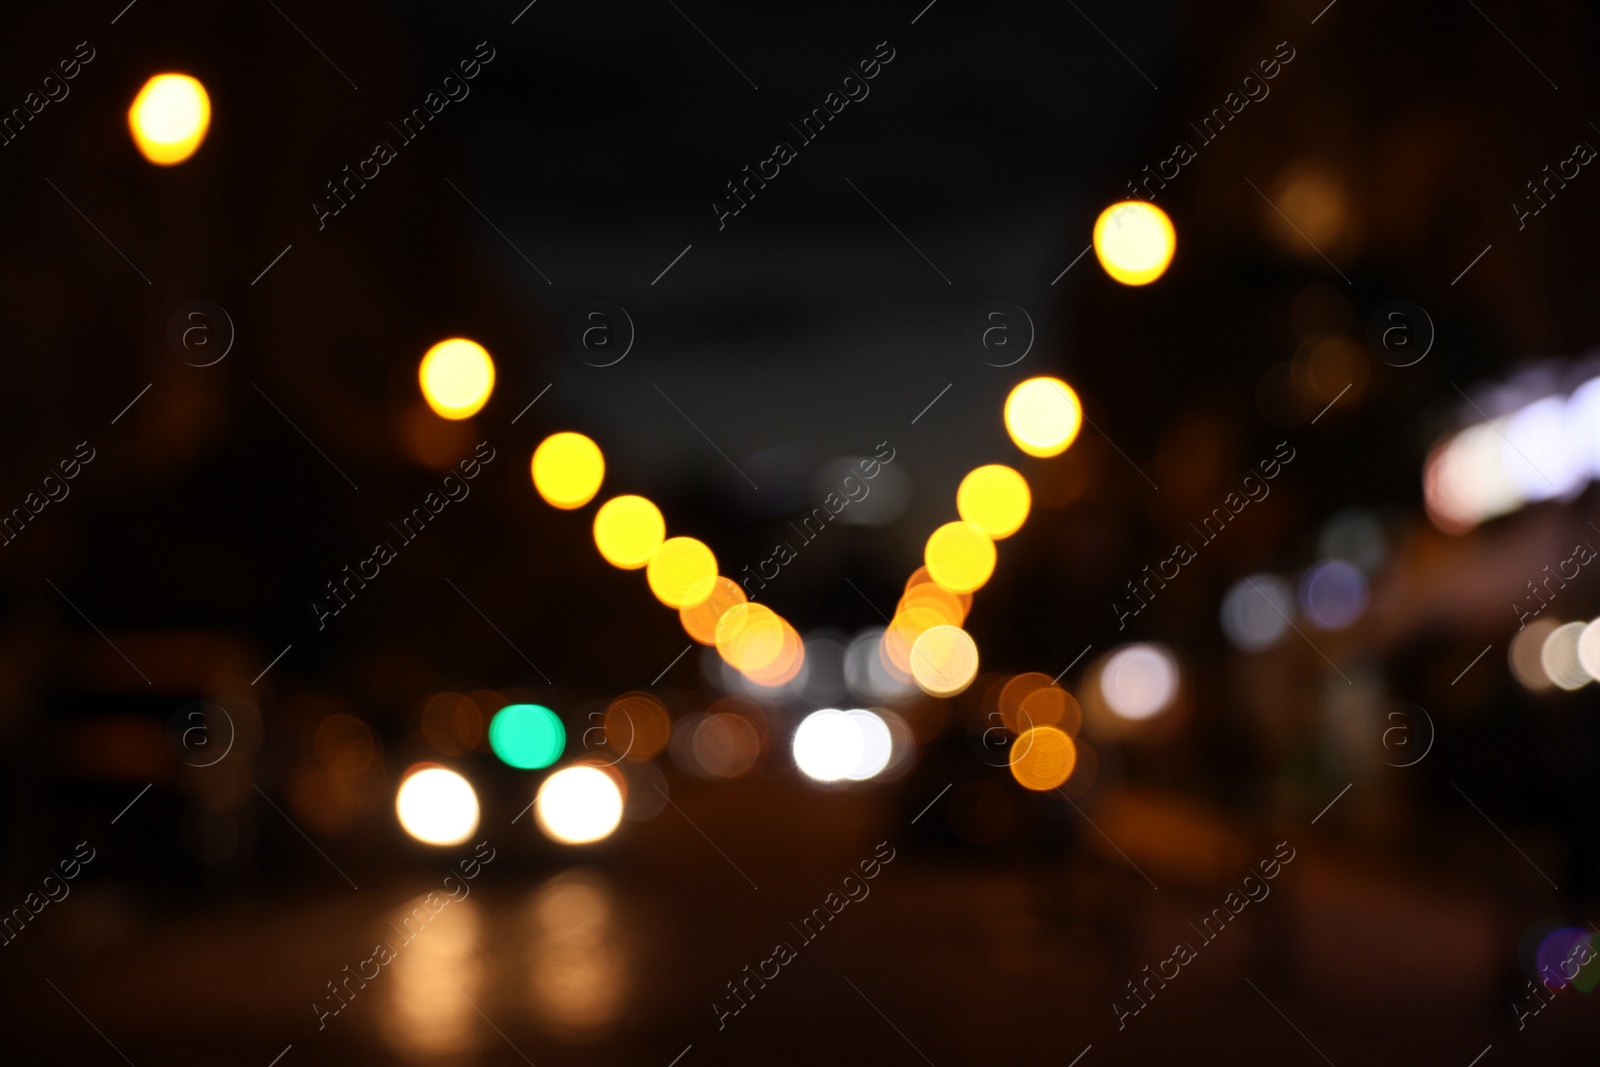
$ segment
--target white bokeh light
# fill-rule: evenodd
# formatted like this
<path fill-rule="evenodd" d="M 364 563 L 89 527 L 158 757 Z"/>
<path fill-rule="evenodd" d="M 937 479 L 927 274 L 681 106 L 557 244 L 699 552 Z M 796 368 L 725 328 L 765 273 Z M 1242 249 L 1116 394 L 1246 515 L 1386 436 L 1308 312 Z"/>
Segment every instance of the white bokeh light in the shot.
<path fill-rule="evenodd" d="M 846 777 L 852 780 L 861 781 L 875 777 L 887 767 L 893 754 L 893 740 L 888 723 L 874 712 L 862 709 L 853 709 L 845 713 L 853 722 L 859 731 L 862 739 L 862 758 Z"/>
<path fill-rule="evenodd" d="M 1588 623 L 1579 635 L 1576 652 L 1579 664 L 1591 678 L 1600 680 L 1600 618 Z"/>
<path fill-rule="evenodd" d="M 433 845 L 457 844 L 471 836 L 479 822 L 479 802 L 471 785 L 463 776 L 445 768 L 435 766 L 417 770 L 402 781 L 396 796 L 396 812 L 402 828 L 416 840 Z"/>
<path fill-rule="evenodd" d="M 1581 663 L 1579 657 L 1580 638 L 1587 626 L 1581 622 L 1570 622 L 1557 627 L 1545 638 L 1540 649 L 1540 664 L 1547 677 L 1563 690 L 1571 691 L 1581 688 L 1594 680 Z"/>
<path fill-rule="evenodd" d="M 837 709 L 822 709 L 805 717 L 796 730 L 793 740 L 794 760 L 804 774 L 817 781 L 830 782 L 850 777 L 865 762 L 867 743 L 860 725 L 853 717 Z"/>
<path fill-rule="evenodd" d="M 1529 501 L 1541 501 L 1567 495 L 1584 484 L 1588 477 L 1588 456 L 1582 430 L 1569 415 L 1569 404 L 1563 397 L 1550 396 L 1529 404 L 1510 417 L 1505 426 L 1502 465 L 1522 496 Z"/>
<path fill-rule="evenodd" d="M 569 844 L 583 844 L 600 840 L 610 835 L 619 824 L 623 814 L 624 800 L 616 781 L 606 771 L 592 765 L 577 765 L 557 771 L 544 781 L 534 802 L 537 822 L 546 835 L 557 841 Z"/>
<path fill-rule="evenodd" d="M 1132 644 L 1117 650 L 1108 657 L 1100 676 L 1101 692 L 1107 706 L 1114 714 L 1128 720 L 1143 720 L 1155 716 L 1169 706 L 1177 692 L 1179 674 L 1176 660 L 1164 647 L 1156 644 Z"/>

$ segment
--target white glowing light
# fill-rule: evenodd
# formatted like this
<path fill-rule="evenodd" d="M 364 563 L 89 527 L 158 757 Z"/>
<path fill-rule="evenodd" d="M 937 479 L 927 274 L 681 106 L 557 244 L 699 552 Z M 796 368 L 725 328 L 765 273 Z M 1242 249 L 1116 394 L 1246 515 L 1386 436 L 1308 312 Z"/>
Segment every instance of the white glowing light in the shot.
<path fill-rule="evenodd" d="M 1538 618 L 1514 635 L 1510 641 L 1507 654 L 1508 664 L 1514 677 L 1528 690 L 1538 692 L 1549 689 L 1553 684 L 1542 665 L 1542 650 L 1546 639 L 1559 625 L 1555 620 L 1548 618 Z"/>
<path fill-rule="evenodd" d="M 1140 720 L 1151 718 L 1165 709 L 1176 695 L 1178 682 L 1178 667 L 1174 658 L 1164 647 L 1154 644 L 1133 644 L 1119 649 L 1108 658 L 1101 672 L 1100 685 L 1105 702 L 1112 712 L 1125 719 Z"/>
<path fill-rule="evenodd" d="M 1540 650 L 1540 663 L 1546 675 L 1560 688 L 1570 691 L 1578 689 L 1594 680 L 1581 664 L 1579 657 L 1580 636 L 1587 626 L 1581 622 L 1571 622 L 1558 627 L 1545 638 Z"/>
<path fill-rule="evenodd" d="M 1587 624 L 1579 635 L 1576 652 L 1580 666 L 1594 679 L 1600 680 L 1600 618 Z"/>
<path fill-rule="evenodd" d="M 822 709 L 807 716 L 799 725 L 793 738 L 793 756 L 801 771 L 814 780 L 828 782 L 850 777 L 864 763 L 867 752 L 867 741 L 858 722 L 845 712 L 835 709 Z"/>
<path fill-rule="evenodd" d="M 1509 418 L 1505 427 L 1502 464 L 1512 482 L 1527 501 L 1541 501 L 1567 495 L 1584 484 L 1588 477 L 1588 459 L 1579 428 L 1568 415 L 1568 402 L 1561 397 L 1551 396 L 1527 405 Z"/>
<path fill-rule="evenodd" d="M 1569 498 L 1581 491 L 1591 478 L 1600 478 L 1600 377 L 1583 383 L 1567 397 L 1545 396 L 1490 421 L 1471 426 L 1436 446 L 1424 466 L 1424 498 L 1431 519 L 1446 532 L 1461 533 L 1480 523 L 1535 502 Z"/>
<path fill-rule="evenodd" d="M 459 774 L 441 767 L 428 767 L 407 776 L 399 788 L 396 799 L 396 812 L 403 829 L 414 838 L 427 844 L 448 845 L 460 843 L 472 835 L 479 822 L 479 805 L 475 792 L 469 782 Z"/>
<path fill-rule="evenodd" d="M 559 771 L 547 778 L 539 790 L 535 802 L 535 813 L 539 825 L 546 835 L 559 842 L 570 844 L 590 843 L 607 837 L 616 829 L 622 817 L 624 804 L 621 792 L 611 775 L 595 766 L 577 765 Z"/>
<path fill-rule="evenodd" d="M 862 758 L 846 777 L 852 780 L 861 781 L 875 777 L 887 767 L 893 753 L 893 738 L 888 724 L 874 712 L 862 709 L 854 709 L 845 713 L 859 730 L 862 740 Z"/>
<path fill-rule="evenodd" d="M 1581 448 L 1588 475 L 1592 477 L 1600 477 L 1600 377 L 1588 381 L 1575 390 L 1567 402 L 1567 416 L 1574 444 Z"/>

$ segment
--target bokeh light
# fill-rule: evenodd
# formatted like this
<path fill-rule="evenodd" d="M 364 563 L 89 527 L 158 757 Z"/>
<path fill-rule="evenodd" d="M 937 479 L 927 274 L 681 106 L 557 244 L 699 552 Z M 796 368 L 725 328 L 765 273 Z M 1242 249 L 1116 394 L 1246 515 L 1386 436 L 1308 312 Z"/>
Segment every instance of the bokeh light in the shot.
<path fill-rule="evenodd" d="M 1304 614 L 1319 627 L 1329 630 L 1343 629 L 1354 623 L 1364 613 L 1368 600 L 1368 588 L 1365 576 L 1357 566 L 1343 560 L 1328 560 L 1314 566 L 1305 573 L 1300 583 L 1299 598 Z"/>
<path fill-rule="evenodd" d="M 1294 595 L 1289 583 L 1275 575 L 1260 573 L 1241 580 L 1231 587 L 1225 596 L 1221 608 L 1221 625 L 1228 639 L 1235 647 L 1247 652 L 1260 652 L 1275 646 L 1288 631 L 1295 610 Z"/>
<path fill-rule="evenodd" d="M 1424 502 L 1430 517 L 1438 527 L 1448 533 L 1459 534 L 1486 520 L 1515 510 L 1525 503 L 1503 465 L 1504 445 L 1503 432 L 1497 423 L 1484 423 L 1469 428 L 1440 444 L 1429 454 L 1424 467 Z"/>
<path fill-rule="evenodd" d="M 1436 527 L 1458 535 L 1485 521 L 1539 501 L 1572 498 L 1600 471 L 1600 378 L 1590 378 L 1564 397 L 1550 393 L 1556 382 L 1513 383 L 1500 392 L 1518 402 L 1509 404 L 1486 397 L 1484 402 L 1497 413 L 1491 420 L 1475 423 L 1436 444 L 1423 464 L 1424 502 Z M 1475 401 L 1470 401 L 1474 413 L 1482 417 L 1484 409 Z"/>
<path fill-rule="evenodd" d="M 717 562 L 710 548 L 694 538 L 679 536 L 664 541 L 651 556 L 647 566 L 647 581 L 654 595 L 667 606 L 679 609 L 696 605 L 707 599 L 717 587 Z"/>
<path fill-rule="evenodd" d="M 783 650 L 785 631 L 783 620 L 766 605 L 748 602 L 732 606 L 723 613 L 717 625 L 715 642 L 719 653 L 728 664 L 741 671 L 758 671 L 771 665 Z"/>
<path fill-rule="evenodd" d="M 633 995 L 629 947 L 620 907 L 608 882 L 595 872 L 577 869 L 563 871 L 542 885 L 526 908 L 526 936 L 506 939 L 514 943 L 520 941 L 526 957 L 526 980 L 507 983 L 524 988 L 532 1014 L 543 1029 L 577 1046 L 593 1040 L 625 1012 Z"/>
<path fill-rule="evenodd" d="M 378 930 L 393 930 L 395 934 L 378 934 L 395 953 L 384 968 L 391 976 L 373 988 L 383 1009 L 374 1028 L 401 1062 L 435 1064 L 476 1060 L 482 1032 L 481 1021 L 469 1000 L 481 999 L 485 985 L 483 919 L 476 899 L 452 900 L 434 915 L 428 904 L 437 905 L 438 895 L 424 893 L 402 903 Z M 347 994 L 362 989 L 358 986 L 346 986 Z"/>
<path fill-rule="evenodd" d="M 805 717 L 796 729 L 792 745 L 793 756 L 797 765 L 804 774 L 816 781 L 831 782 L 847 778 L 862 765 L 867 751 L 867 743 L 857 722 L 844 712 L 837 709 L 822 709 Z"/>
<path fill-rule="evenodd" d="M 375 740 L 371 730 L 362 720 L 346 713 L 339 713 L 328 716 L 320 723 L 315 733 L 313 747 L 318 758 L 333 774 L 346 779 L 359 777 L 371 766 L 376 752 Z"/>
<path fill-rule="evenodd" d="M 1035 791 L 1048 791 L 1060 787 L 1070 777 L 1076 762 L 1076 746 L 1067 733 L 1053 726 L 1036 726 L 1021 733 L 1012 747 L 1009 758 L 1010 771 L 1017 782 L 1025 788 Z"/>
<path fill-rule="evenodd" d="M 1600 679 L 1600 618 L 1588 623 L 1579 635 L 1576 652 L 1579 664 L 1591 678 Z"/>
<path fill-rule="evenodd" d="M 666 747 L 670 735 L 671 725 L 670 716 L 660 699 L 651 694 L 642 692 L 629 692 L 621 695 L 611 702 L 602 717 L 606 744 L 624 758 L 635 761 L 649 761 Z"/>
<path fill-rule="evenodd" d="M 434 412 L 444 418 L 454 420 L 468 419 L 482 409 L 491 396 L 496 376 L 493 362 L 487 351 L 474 341 L 462 338 L 452 338 L 437 343 L 428 350 L 419 364 L 418 377 L 423 397 Z"/>
<path fill-rule="evenodd" d="M 607 562 L 621 569 L 632 570 L 644 567 L 665 538 L 665 521 L 656 504 L 641 496 L 625 495 L 610 499 L 598 509 L 593 523 L 593 535 L 598 550 Z"/>
<path fill-rule="evenodd" d="M 719 575 L 714 580 L 711 594 L 700 602 L 680 608 L 680 621 L 687 634 L 696 641 L 705 645 L 715 645 L 717 626 L 724 612 L 736 605 L 746 603 L 747 599 L 745 592 L 738 584 L 727 578 Z"/>
<path fill-rule="evenodd" d="M 420 727 L 423 738 L 435 751 L 448 756 L 459 756 L 475 749 L 483 738 L 484 730 L 482 713 L 473 700 L 459 693 L 447 692 L 437 694 L 430 698 L 422 709 Z"/>
<path fill-rule="evenodd" d="M 978 527 L 967 522 L 959 521 L 945 524 L 934 531 L 927 541 L 925 549 L 925 564 L 933 581 L 953 593 L 970 593 L 985 584 L 993 573 L 996 561 L 996 551 L 993 541 Z"/>
<path fill-rule="evenodd" d="M 1570 622 L 1556 627 L 1544 640 L 1540 650 L 1540 664 L 1544 673 L 1555 685 L 1564 690 L 1571 691 L 1581 688 L 1595 679 L 1580 664 L 1578 653 L 1578 645 L 1586 624 L 1581 622 Z"/>
<path fill-rule="evenodd" d="M 624 798 L 617 780 L 606 770 L 589 764 L 579 764 L 555 772 L 543 782 L 535 798 L 535 813 L 538 824 L 545 834 L 554 840 L 568 844 L 591 843 L 608 837 L 620 823 L 624 806 Z"/>
<path fill-rule="evenodd" d="M 1536 980 L 1553 989 L 1563 989 L 1576 984 L 1586 964 L 1591 962 L 1595 956 L 1590 932 L 1580 927 L 1562 927 L 1548 933 L 1541 941 L 1535 955 Z"/>
<path fill-rule="evenodd" d="M 761 756 L 762 742 L 760 734 L 747 716 L 732 712 L 720 712 L 707 715 L 699 721 L 691 739 L 693 756 L 700 769 L 713 777 L 736 778 L 746 774 L 755 767 Z"/>
<path fill-rule="evenodd" d="M 308 761 L 292 770 L 287 787 L 288 800 L 294 815 L 321 834 L 339 834 L 349 829 L 357 814 L 358 804 L 357 782 L 341 777 L 324 766 Z M 231 855 L 236 843 L 228 849 Z"/>
<path fill-rule="evenodd" d="M 1530 691 L 1537 692 L 1550 689 L 1554 684 L 1542 666 L 1542 652 L 1545 641 L 1560 624 L 1555 619 L 1541 618 L 1535 620 L 1519 631 L 1512 638 L 1507 652 L 1508 665 L 1513 675 L 1522 686 Z"/>
<path fill-rule="evenodd" d="M 1549 396 L 1527 405 L 1505 419 L 1502 464 L 1510 480 L 1525 501 L 1533 502 L 1567 496 L 1583 486 L 1589 479 L 1590 467 L 1587 438 L 1592 429 L 1570 417 L 1568 400 L 1559 396 Z"/>
<path fill-rule="evenodd" d="M 862 739 L 862 755 L 860 760 L 846 777 L 855 781 L 863 781 L 876 777 L 888 767 L 894 754 L 894 739 L 888 722 L 875 712 L 864 709 L 851 709 L 844 714 L 855 725 Z"/>
<path fill-rule="evenodd" d="M 1048 458 L 1058 455 L 1070 446 L 1080 431 L 1083 419 L 1082 407 L 1077 394 L 1065 382 L 1053 377 L 1035 377 L 1018 384 L 1009 394 L 1004 406 L 1004 420 L 1008 433 L 1016 447 L 1028 455 L 1038 458 Z"/>
<path fill-rule="evenodd" d="M 1101 693 L 1106 705 L 1115 714 L 1127 720 L 1144 720 L 1157 715 L 1171 704 L 1177 693 L 1179 675 L 1177 661 L 1164 647 L 1156 644 L 1131 644 L 1118 649 L 1108 657 L 1100 674 Z"/>
<path fill-rule="evenodd" d="M 129 128 L 138 149 L 149 162 L 163 166 L 176 165 L 190 158 L 199 148 L 207 133 L 211 116 L 211 105 L 207 91 L 197 79 L 184 74 L 168 73 L 154 76 L 147 81 L 136 96 L 128 112 Z"/>
<path fill-rule="evenodd" d="M 1013 734 L 1018 734 L 1035 725 L 1054 725 L 1056 720 L 1036 721 L 1022 713 L 1024 702 L 1033 693 L 1051 686 L 1052 682 L 1050 677 L 1040 672 L 1024 672 L 994 684 L 989 692 L 995 697 L 991 709 Z"/>
<path fill-rule="evenodd" d="M 605 466 L 603 455 L 597 444 L 585 435 L 574 432 L 560 432 L 547 437 L 535 450 L 531 463 L 532 480 L 541 497 L 552 506 L 566 510 L 576 509 L 588 503 L 598 493 L 604 478 Z"/>
<path fill-rule="evenodd" d="M 924 692 L 939 697 L 953 696 L 965 690 L 976 676 L 978 668 L 978 649 L 972 638 L 959 627 L 941 624 L 928 629 L 917 638 L 911 650 L 910 668 L 913 679 Z"/>
<path fill-rule="evenodd" d="M 949 625 L 949 621 L 941 611 L 933 607 L 919 606 L 901 607 L 885 631 L 881 653 L 883 661 L 897 677 L 911 678 L 911 658 L 913 645 L 921 635 L 936 626 Z"/>
<path fill-rule="evenodd" d="M 1008 466 L 993 464 L 977 468 L 967 474 L 960 484 L 957 494 L 957 506 L 961 519 L 977 527 L 995 541 L 1014 534 L 1025 522 L 1031 506 L 1031 493 L 1027 482 L 1021 474 Z"/>
<path fill-rule="evenodd" d="M 1056 685 L 1050 684 L 1033 690 L 1024 696 L 1017 710 L 1017 716 L 1024 729 L 1034 726 L 1054 726 L 1074 738 L 1082 727 L 1082 708 L 1070 693 Z"/>
<path fill-rule="evenodd" d="M 918 608 L 933 612 L 944 622 L 953 625 L 962 625 L 970 606 L 971 594 L 955 594 L 931 581 L 926 581 L 920 584 L 909 587 L 897 606 L 897 612 Z"/>
<path fill-rule="evenodd" d="M 1111 278 L 1124 285 L 1139 286 L 1153 282 L 1165 272 L 1173 258 L 1176 244 L 1175 229 L 1166 213 L 1152 204 L 1142 201 L 1123 201 L 1106 208 L 1097 219 L 1093 231 L 1093 245 L 1101 266 Z"/>
<path fill-rule="evenodd" d="M 700 765 L 694 751 L 694 737 L 701 723 L 706 717 L 706 712 L 700 711 L 682 716 L 673 722 L 667 751 L 672 763 L 681 770 L 697 776 L 705 776 L 704 770 Z"/>
<path fill-rule="evenodd" d="M 805 664 L 805 644 L 797 631 L 785 620 L 779 618 L 781 641 L 777 655 L 766 665 L 744 669 L 743 674 L 748 683 L 767 689 L 776 689 L 796 680 Z"/>
<path fill-rule="evenodd" d="M 891 700 L 915 691 L 907 671 L 898 673 L 885 662 L 884 647 L 886 632 L 883 628 L 873 627 L 860 632 L 847 647 L 844 663 L 845 680 L 849 691 L 859 699 L 870 702 Z"/>
<path fill-rule="evenodd" d="M 893 781 L 904 777 L 915 765 L 917 752 L 918 736 L 906 719 L 890 710 L 879 708 L 872 710 L 872 714 L 884 722 L 890 736 L 890 746 L 888 762 L 873 778 L 882 781 Z M 870 750 L 872 741 L 863 727 L 863 733 Z"/>
<path fill-rule="evenodd" d="M 541 769 L 549 766 L 559 759 L 565 747 L 566 733 L 560 718 L 550 708 L 536 704 L 513 704 L 500 709 L 491 720 L 488 732 L 489 743 L 496 756 L 510 766 L 522 769 Z"/>
<path fill-rule="evenodd" d="M 646 821 L 655 817 L 667 808 L 670 796 L 670 786 L 663 771 L 654 762 L 630 761 L 618 765 L 626 780 L 624 792 L 624 818 L 633 821 Z"/>
<path fill-rule="evenodd" d="M 459 773 L 434 765 L 422 765 L 403 778 L 396 797 L 396 812 L 402 828 L 416 840 L 433 845 L 457 845 L 472 835 L 479 823 L 479 803 L 472 785 Z"/>

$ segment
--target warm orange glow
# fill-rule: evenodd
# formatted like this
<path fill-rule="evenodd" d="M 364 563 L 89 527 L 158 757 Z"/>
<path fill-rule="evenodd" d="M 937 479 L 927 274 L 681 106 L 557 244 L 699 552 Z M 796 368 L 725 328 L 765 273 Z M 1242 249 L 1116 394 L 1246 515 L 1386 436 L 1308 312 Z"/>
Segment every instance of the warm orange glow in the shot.
<path fill-rule="evenodd" d="M 384 1010 L 376 1017 L 374 1029 L 402 1063 L 442 1063 L 477 1058 L 482 1031 L 481 1020 L 469 1001 L 480 1001 L 487 977 L 484 966 L 484 921 L 477 899 L 451 900 L 435 913 L 441 894 L 420 894 L 380 913 L 383 923 L 375 928 L 397 932 L 383 942 L 394 954 L 382 971 L 390 975 L 370 988 Z M 362 988 L 352 983 L 348 993 Z"/>
<path fill-rule="evenodd" d="M 926 566 L 922 565 L 915 570 L 905 584 L 905 592 L 904 596 L 909 597 L 918 587 L 929 586 L 939 588 L 929 573 Z M 956 597 L 960 604 L 963 617 L 970 611 L 973 599 L 971 593 L 954 593 L 948 590 L 942 590 Z"/>
<path fill-rule="evenodd" d="M 349 714 L 339 713 L 327 717 L 318 725 L 313 745 L 317 756 L 330 771 L 339 777 L 349 779 L 361 776 L 371 764 L 376 752 L 375 741 L 371 730 L 363 721 Z"/>
<path fill-rule="evenodd" d="M 603 454 L 595 442 L 586 436 L 575 432 L 562 432 L 548 436 L 536 449 L 531 460 L 531 473 L 534 484 L 543 499 L 552 506 L 566 510 L 576 509 L 588 503 L 599 492 L 604 476 L 605 466 Z"/>
<path fill-rule="evenodd" d="M 647 568 L 647 580 L 655 596 L 669 607 L 680 608 L 696 605 L 707 599 L 716 588 L 717 566 L 714 554 L 705 544 L 693 538 L 680 536 L 666 540 L 650 558 Z"/>
<path fill-rule="evenodd" d="M 770 609 L 758 603 L 746 603 L 733 606 L 723 613 L 717 625 L 716 644 L 719 653 L 726 662 L 740 671 L 759 671 L 771 665 L 781 652 L 784 641 L 784 621 Z"/>
<path fill-rule="evenodd" d="M 913 607 L 919 607 L 937 612 L 944 621 L 951 625 L 962 625 L 970 605 L 971 595 L 957 595 L 930 581 L 909 588 L 897 606 L 897 613 Z"/>
<path fill-rule="evenodd" d="M 603 717 L 606 744 L 621 756 L 634 761 L 649 761 L 665 748 L 670 737 L 671 723 L 670 716 L 662 702 L 651 693 L 631 692 L 620 696 L 611 702 Z"/>
<path fill-rule="evenodd" d="M 715 578 L 711 595 L 696 604 L 680 608 L 680 621 L 686 632 L 696 641 L 705 645 L 716 644 L 716 629 L 722 614 L 735 605 L 746 603 L 747 599 L 743 589 L 736 583 L 722 576 Z"/>
<path fill-rule="evenodd" d="M 602 875 L 582 869 L 568 869 L 546 881 L 524 910 L 526 936 L 517 938 L 517 951 L 526 957 L 525 972 L 506 971 L 506 988 L 524 990 L 532 1013 L 540 1028 L 575 1046 L 587 1043 L 616 1023 L 636 997 L 627 930 L 618 913 L 623 911 L 613 889 Z M 483 1019 L 474 1011 L 473 1017 L 481 1026 Z M 464 1003 L 462 996 L 450 993 L 453 998 Z"/>
<path fill-rule="evenodd" d="M 1054 685 L 1049 685 L 1035 690 L 1024 697 L 1019 708 L 1019 719 L 1026 729 L 1029 723 L 1036 726 L 1048 725 L 1058 727 L 1070 737 L 1076 737 L 1082 725 L 1082 710 L 1076 699 L 1068 692 Z"/>
<path fill-rule="evenodd" d="M 961 482 L 957 495 L 958 512 L 963 520 L 975 526 L 994 540 L 1004 539 L 1015 533 L 1027 519 L 1031 505 L 1031 493 L 1027 482 L 1020 473 L 1005 465 L 993 464 L 974 469 Z"/>
<path fill-rule="evenodd" d="M 422 710 L 420 727 L 423 738 L 435 750 L 446 756 L 459 756 L 473 750 L 482 741 L 484 734 L 483 714 L 474 701 L 459 693 L 445 692 L 431 697 Z"/>
<path fill-rule="evenodd" d="M 152 77 L 144 84 L 128 111 L 128 124 L 136 146 L 149 162 L 163 166 L 171 166 L 185 161 L 198 150 L 208 131 L 211 114 L 209 95 L 199 81 L 188 75 L 169 73 Z"/>
<path fill-rule="evenodd" d="M 1035 692 L 1051 685 L 1050 677 L 1038 672 L 1026 672 L 1015 676 L 1006 681 L 1001 688 L 996 702 L 999 715 L 1007 728 L 1014 734 L 1018 734 L 1035 725 L 1054 725 L 1054 721 L 1044 722 L 1031 721 L 1022 714 L 1023 702 Z"/>
<path fill-rule="evenodd" d="M 731 712 L 721 712 L 708 715 L 699 722 L 691 741 L 692 752 L 700 768 L 712 776 L 724 778 L 740 777 L 754 768 L 761 755 L 762 748 L 760 734 L 745 716 Z"/>
<path fill-rule="evenodd" d="M 941 610 L 935 607 L 923 606 L 912 606 L 900 610 L 885 630 L 881 647 L 884 660 L 904 677 L 911 674 L 911 650 L 916 640 L 926 631 L 940 625 L 949 625 L 949 621 Z"/>
<path fill-rule="evenodd" d="M 993 541 L 979 528 L 969 523 L 957 521 L 940 526 L 929 538 L 925 550 L 925 564 L 934 582 L 953 593 L 970 593 L 985 584 L 993 573 L 996 561 L 996 552 Z"/>
<path fill-rule="evenodd" d="M 797 631 L 785 620 L 779 619 L 782 629 L 782 641 L 778 653 L 770 663 L 763 667 L 746 670 L 744 674 L 748 680 L 755 684 L 770 688 L 785 685 L 797 676 L 804 663 L 804 644 Z"/>
<path fill-rule="evenodd" d="M 1047 791 L 1055 789 L 1065 783 L 1071 774 L 1077 758 L 1074 742 L 1065 732 L 1050 726 L 1039 726 L 1025 731 L 1018 737 L 1011 750 L 1010 768 L 1014 778 L 1025 788 L 1036 791 Z"/>

